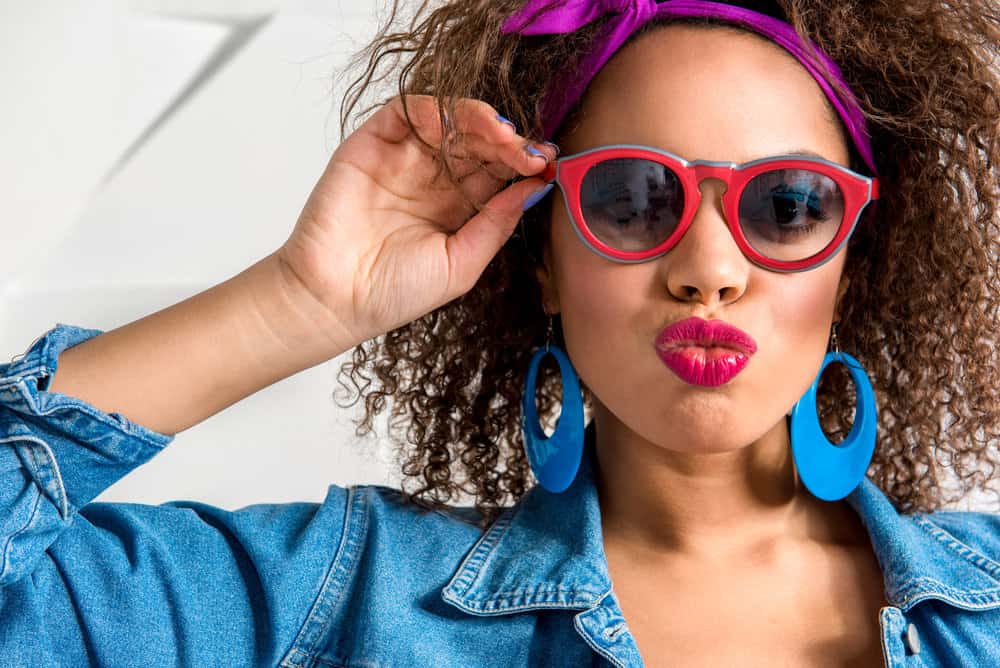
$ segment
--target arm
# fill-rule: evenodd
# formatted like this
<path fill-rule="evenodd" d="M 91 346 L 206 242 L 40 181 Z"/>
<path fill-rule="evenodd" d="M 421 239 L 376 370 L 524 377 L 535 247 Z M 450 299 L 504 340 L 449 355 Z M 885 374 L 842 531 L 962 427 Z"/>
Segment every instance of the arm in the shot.
<path fill-rule="evenodd" d="M 528 195 L 541 185 L 540 178 L 522 179 L 491 196 L 477 214 L 468 210 L 468 197 L 438 178 L 438 165 L 415 140 L 398 99 L 377 112 L 336 150 L 283 248 L 229 280 L 176 305 L 109 332 L 57 325 L 19 359 L 0 366 L 0 665 L 273 665 L 301 628 L 311 643 L 318 627 L 303 622 L 321 586 L 347 587 L 352 574 L 331 569 L 332 555 L 359 550 L 363 540 L 343 534 L 351 493 L 333 485 L 325 504 L 281 504 L 231 512 L 191 502 L 164 504 L 89 504 L 101 491 L 157 454 L 178 433 L 276 381 L 334 357 L 363 341 L 410 322 L 469 290 L 514 229 Z M 511 176 L 539 173 L 546 161 L 525 151 L 523 143 L 486 103 L 471 101 L 453 117 L 454 126 L 477 143 L 472 152 L 483 165 L 505 163 Z M 476 175 L 477 200 L 502 187 L 507 178 L 484 172 Z M 417 95 L 421 118 L 443 130 L 433 99 Z"/>
<path fill-rule="evenodd" d="M 273 253 L 231 279 L 177 304 L 69 348 L 58 357 L 58 373 L 48 381 L 48 391 L 73 396 L 109 413 L 114 411 L 157 432 L 173 436 L 274 383 L 330 359 L 352 348 L 357 342 L 335 325 Z"/>
<path fill-rule="evenodd" d="M 337 345 L 316 336 L 318 320 L 280 278 L 281 268 L 270 257 L 224 283 L 175 306 L 108 333 L 60 324 L 38 339 L 25 354 L 0 367 L 0 665 L 276 665 L 295 638 L 320 590 L 341 536 L 348 490 L 333 485 L 325 502 L 258 505 L 230 511 L 186 500 L 159 505 L 90 502 L 103 490 L 159 453 L 180 431 L 273 382 L 336 355 Z M 158 426 L 158 432 L 131 418 Z"/>

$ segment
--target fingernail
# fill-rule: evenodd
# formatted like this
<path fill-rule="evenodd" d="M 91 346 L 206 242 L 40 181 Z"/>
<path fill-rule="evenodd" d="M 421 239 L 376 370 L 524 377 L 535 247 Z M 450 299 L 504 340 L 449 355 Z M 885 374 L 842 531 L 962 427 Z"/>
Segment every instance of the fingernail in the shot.
<path fill-rule="evenodd" d="M 523 203 L 523 211 L 527 211 L 535 205 L 548 194 L 550 190 L 554 187 L 555 183 L 550 183 L 531 194 Z"/>
<path fill-rule="evenodd" d="M 508 119 L 497 113 L 495 118 L 502 123 L 508 124 L 516 133 L 516 127 L 514 123 Z"/>
<path fill-rule="evenodd" d="M 544 145 L 551 146 L 554 150 L 557 157 L 561 153 L 560 149 L 556 144 L 552 142 L 547 141 L 543 143 L 546 144 Z"/>
<path fill-rule="evenodd" d="M 525 150 L 531 155 L 536 157 L 540 157 L 544 159 L 548 162 L 548 158 L 545 154 L 529 144 L 525 146 Z"/>

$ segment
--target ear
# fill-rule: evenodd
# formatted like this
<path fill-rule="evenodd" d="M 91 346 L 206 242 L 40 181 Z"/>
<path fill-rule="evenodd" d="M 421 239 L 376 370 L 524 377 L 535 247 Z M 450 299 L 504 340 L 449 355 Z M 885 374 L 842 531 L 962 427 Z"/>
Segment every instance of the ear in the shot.
<path fill-rule="evenodd" d="M 841 277 L 838 289 L 836 299 L 834 315 L 834 323 L 839 322 L 840 318 L 840 312 L 842 300 L 850 284 L 850 278 L 845 272 Z"/>
<path fill-rule="evenodd" d="M 547 314 L 554 315 L 560 312 L 561 308 L 559 302 L 558 290 L 556 286 L 555 275 L 552 269 L 553 265 L 550 250 L 550 245 L 546 243 L 543 250 L 543 265 L 535 269 L 535 275 L 541 289 L 543 308 Z"/>

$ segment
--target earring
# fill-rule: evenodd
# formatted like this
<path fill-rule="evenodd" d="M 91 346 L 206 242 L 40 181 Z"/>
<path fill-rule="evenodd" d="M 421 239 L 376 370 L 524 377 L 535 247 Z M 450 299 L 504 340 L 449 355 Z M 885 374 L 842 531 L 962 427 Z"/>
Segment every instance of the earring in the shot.
<path fill-rule="evenodd" d="M 823 500 L 834 501 L 844 498 L 856 488 L 865 476 L 875 448 L 877 420 L 877 410 L 874 391 L 866 372 L 854 357 L 839 350 L 834 323 L 831 339 L 834 350 L 826 354 L 819 372 L 811 386 L 795 405 L 791 411 L 790 438 L 794 460 L 802 481 L 813 495 Z M 821 377 L 827 366 L 834 362 L 843 363 L 848 369 L 856 389 L 857 403 L 853 425 L 846 439 L 838 446 L 828 440 L 820 425 L 816 407 L 816 392 Z"/>
<path fill-rule="evenodd" d="M 553 319 L 550 315 L 545 346 L 537 349 L 531 358 L 522 399 L 522 428 L 525 449 L 531 469 L 541 486 L 550 492 L 559 493 L 567 489 L 577 474 L 581 461 L 584 442 L 584 421 L 582 397 L 578 378 L 566 354 L 559 348 L 551 343 L 553 332 Z M 547 438 L 541 427 L 537 413 L 535 397 L 538 369 L 545 354 L 552 354 L 559 364 L 562 386 L 562 403 L 561 412 L 552 435 Z"/>

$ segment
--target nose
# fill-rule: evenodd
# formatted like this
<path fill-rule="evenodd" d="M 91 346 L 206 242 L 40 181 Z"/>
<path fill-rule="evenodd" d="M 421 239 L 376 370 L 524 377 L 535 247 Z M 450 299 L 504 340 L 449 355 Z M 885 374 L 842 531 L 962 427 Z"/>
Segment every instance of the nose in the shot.
<path fill-rule="evenodd" d="M 727 186 L 720 178 L 706 177 L 700 182 L 701 201 L 690 226 L 677 244 L 661 260 L 666 268 L 668 292 L 677 299 L 686 302 L 697 302 L 709 307 L 734 302 L 745 292 L 751 266 L 750 262 L 743 254 L 727 225 L 722 198 Z"/>

